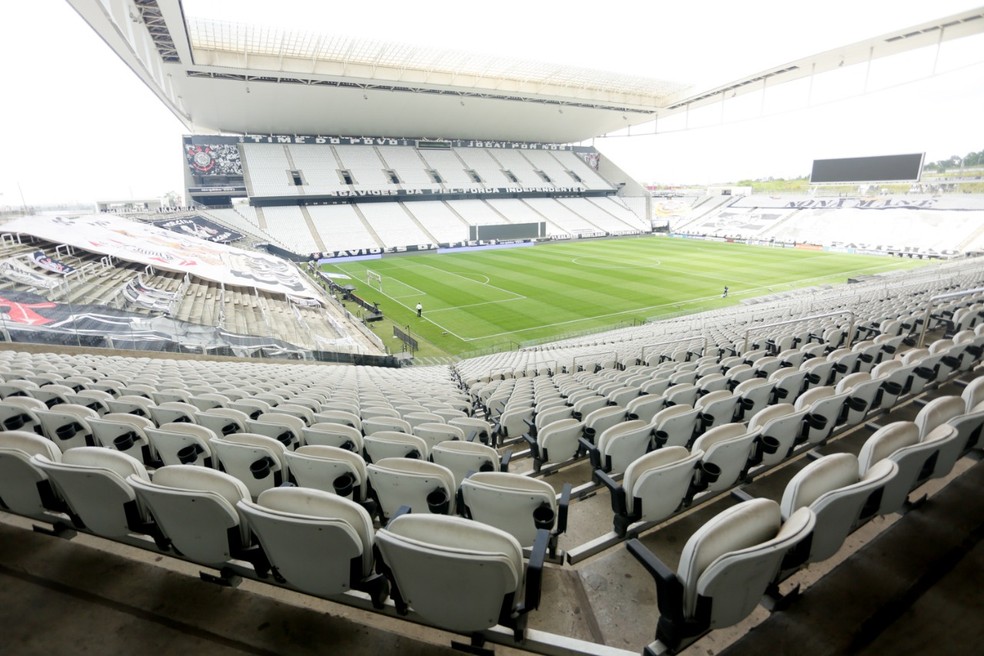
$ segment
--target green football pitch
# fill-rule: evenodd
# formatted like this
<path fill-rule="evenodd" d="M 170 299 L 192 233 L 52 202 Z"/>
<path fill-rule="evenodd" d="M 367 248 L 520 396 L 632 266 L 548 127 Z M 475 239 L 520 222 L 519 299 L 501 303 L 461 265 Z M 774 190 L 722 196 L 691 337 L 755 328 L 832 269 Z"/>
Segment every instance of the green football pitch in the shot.
<path fill-rule="evenodd" d="M 740 303 L 744 299 L 807 286 L 845 283 L 849 277 L 918 266 L 927 261 L 753 246 L 648 236 L 639 238 L 542 243 L 532 247 L 440 254 L 404 255 L 372 260 L 323 265 L 328 274 L 345 274 L 353 280 L 338 279 L 339 284 L 355 284 L 358 296 L 377 302 L 388 321 L 408 330 L 422 343 L 421 355 L 457 355 L 512 348 L 578 334 Z M 389 344 L 392 333 L 389 323 L 372 325 Z M 414 309 L 420 302 L 424 315 L 418 319 Z M 400 351 L 400 343 L 394 340 L 390 350 Z M 729 297 L 722 298 L 723 286 L 729 286 Z M 358 307 L 349 303 L 350 311 L 358 314 Z"/>

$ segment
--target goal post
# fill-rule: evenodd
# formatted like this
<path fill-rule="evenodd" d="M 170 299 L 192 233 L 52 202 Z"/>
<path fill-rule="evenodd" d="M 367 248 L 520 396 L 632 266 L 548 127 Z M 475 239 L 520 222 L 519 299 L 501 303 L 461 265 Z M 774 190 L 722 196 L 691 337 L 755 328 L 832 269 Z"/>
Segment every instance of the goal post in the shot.
<path fill-rule="evenodd" d="M 372 269 L 367 269 L 366 272 L 367 284 L 371 287 L 378 290 L 378 291 L 382 292 L 382 276 L 376 272 L 371 270 Z"/>

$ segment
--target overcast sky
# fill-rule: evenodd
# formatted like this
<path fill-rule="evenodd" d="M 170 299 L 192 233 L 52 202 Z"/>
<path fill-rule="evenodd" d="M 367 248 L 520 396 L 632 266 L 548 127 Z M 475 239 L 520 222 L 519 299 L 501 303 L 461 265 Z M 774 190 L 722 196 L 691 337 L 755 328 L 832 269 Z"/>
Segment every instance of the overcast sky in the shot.
<path fill-rule="evenodd" d="M 707 86 L 890 31 L 972 8 L 980 1 L 825 0 L 822 4 L 772 0 L 575 2 L 499 0 L 492 4 L 456 1 L 347 3 L 317 1 L 183 0 L 188 15 L 233 20 L 557 62 Z M 710 183 L 769 176 L 786 177 L 808 174 L 812 158 L 925 151 L 930 161 L 984 147 L 984 38 L 977 36 L 946 43 L 937 57 L 936 48 L 923 49 L 871 67 L 849 67 L 815 82 L 810 107 L 806 107 L 806 87 L 795 84 L 769 95 L 751 94 L 699 112 L 660 121 L 657 134 L 595 140 L 595 145 L 639 180 L 668 183 Z M 55 202 L 151 197 L 182 188 L 181 125 L 63 0 L 0 3 L 0 117 L 6 129 L 0 163 L 0 207 Z M 633 131 L 652 133 L 651 124 Z"/>

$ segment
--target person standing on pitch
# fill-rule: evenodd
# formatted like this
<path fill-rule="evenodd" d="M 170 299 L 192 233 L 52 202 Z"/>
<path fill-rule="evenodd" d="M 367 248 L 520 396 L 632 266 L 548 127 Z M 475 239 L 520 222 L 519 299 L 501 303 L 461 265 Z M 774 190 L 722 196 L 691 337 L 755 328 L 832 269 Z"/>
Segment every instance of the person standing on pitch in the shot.
<path fill-rule="evenodd" d="M 724 286 L 723 292 L 722 294 L 722 298 L 727 298 L 729 290 L 728 286 Z"/>
<path fill-rule="evenodd" d="M 416 310 L 417 316 L 418 318 L 422 317 L 422 305 L 419 301 L 416 305 Z"/>

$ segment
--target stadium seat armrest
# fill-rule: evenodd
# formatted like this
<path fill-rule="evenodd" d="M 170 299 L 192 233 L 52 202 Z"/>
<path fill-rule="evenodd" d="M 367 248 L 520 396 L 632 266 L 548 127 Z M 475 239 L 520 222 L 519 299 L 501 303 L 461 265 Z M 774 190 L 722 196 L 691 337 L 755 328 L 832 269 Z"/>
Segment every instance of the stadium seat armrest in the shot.
<path fill-rule="evenodd" d="M 539 607 L 542 587 L 543 570 L 551 535 L 546 529 L 539 529 L 533 544 L 530 557 L 527 564 L 525 582 L 524 600 L 517 610 L 520 615 L 527 613 Z"/>
<path fill-rule="evenodd" d="M 538 459 L 540 455 L 538 445 L 535 437 L 528 433 L 522 435 L 522 439 L 527 442 L 530 448 L 531 454 L 535 459 Z"/>
<path fill-rule="evenodd" d="M 594 470 L 594 476 L 596 480 L 609 489 L 611 500 L 612 510 L 617 515 L 626 515 L 628 512 L 625 493 L 620 483 L 616 482 L 611 476 L 600 469 Z"/>
<path fill-rule="evenodd" d="M 562 489 L 558 506 L 558 510 L 556 528 L 556 534 L 566 533 L 570 500 L 572 489 L 571 483 L 565 483 Z"/>
<path fill-rule="evenodd" d="M 585 437 L 580 437 L 578 440 L 582 448 L 585 450 L 589 457 L 593 469 L 598 469 L 602 468 L 600 452 L 596 446 Z"/>
<path fill-rule="evenodd" d="M 510 463 L 513 451 L 510 449 L 503 454 L 500 459 L 500 471 L 507 472 L 509 463 Z"/>
<path fill-rule="evenodd" d="M 653 578 L 657 587 L 657 602 L 661 616 L 672 617 L 680 615 L 683 604 L 684 585 L 673 571 L 637 539 L 633 538 L 626 542 L 626 547 Z"/>

